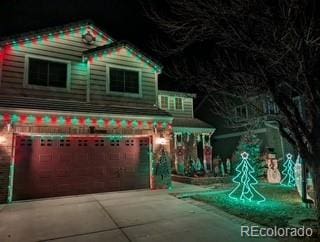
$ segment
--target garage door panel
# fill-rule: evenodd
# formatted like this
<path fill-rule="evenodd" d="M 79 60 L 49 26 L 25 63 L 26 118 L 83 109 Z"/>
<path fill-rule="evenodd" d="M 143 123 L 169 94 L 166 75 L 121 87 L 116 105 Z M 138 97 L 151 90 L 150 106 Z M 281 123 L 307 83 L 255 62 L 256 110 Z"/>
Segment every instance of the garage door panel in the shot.
<path fill-rule="evenodd" d="M 13 195 L 14 200 L 47 197 L 113 191 L 140 188 L 147 188 L 149 185 L 149 169 L 148 152 L 149 148 L 148 139 L 144 138 L 130 138 L 119 140 L 114 139 L 77 137 L 52 139 L 52 137 L 32 138 L 24 136 L 16 136 L 14 188 Z"/>

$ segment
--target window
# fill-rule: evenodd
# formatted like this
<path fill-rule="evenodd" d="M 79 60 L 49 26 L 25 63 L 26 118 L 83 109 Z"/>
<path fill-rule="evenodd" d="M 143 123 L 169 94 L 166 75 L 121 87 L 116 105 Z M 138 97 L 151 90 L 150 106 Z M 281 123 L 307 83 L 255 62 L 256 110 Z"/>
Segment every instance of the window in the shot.
<path fill-rule="evenodd" d="M 182 98 L 180 97 L 176 97 L 175 100 L 175 109 L 178 110 L 182 110 L 183 109 Z"/>
<path fill-rule="evenodd" d="M 162 109 L 168 109 L 169 101 L 169 100 L 168 96 L 161 96 L 160 100 L 160 104 Z"/>
<path fill-rule="evenodd" d="M 264 109 L 265 114 L 278 114 L 279 112 L 279 110 L 277 106 L 273 100 L 269 97 L 268 96 L 265 100 Z"/>
<path fill-rule="evenodd" d="M 139 71 L 128 70 L 126 69 L 122 69 L 110 67 L 109 70 L 109 90 L 112 92 L 130 93 L 135 94 L 139 94 L 140 92 L 140 86 L 139 82 L 140 76 Z"/>
<path fill-rule="evenodd" d="M 67 88 L 68 72 L 68 63 L 43 59 L 33 58 L 28 58 L 28 84 L 32 85 L 41 86 L 52 87 Z"/>
<path fill-rule="evenodd" d="M 235 110 L 236 120 L 241 121 L 239 120 L 244 120 L 248 118 L 248 112 L 247 105 L 242 105 L 235 108 Z"/>

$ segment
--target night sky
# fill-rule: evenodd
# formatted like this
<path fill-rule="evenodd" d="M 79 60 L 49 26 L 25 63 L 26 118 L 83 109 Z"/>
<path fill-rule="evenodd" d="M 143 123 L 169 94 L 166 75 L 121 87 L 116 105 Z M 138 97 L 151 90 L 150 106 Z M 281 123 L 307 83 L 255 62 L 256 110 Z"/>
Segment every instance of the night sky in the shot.
<path fill-rule="evenodd" d="M 158 27 L 145 16 L 139 0 L 108 0 L 104 1 L 100 0 L 41 0 L 1 0 L 0 7 L 0 38 L 43 28 L 52 27 L 86 19 L 91 19 L 96 25 L 104 30 L 110 35 L 117 40 L 126 40 L 132 43 L 145 52 L 149 54 L 165 66 L 167 61 L 162 59 L 152 51 L 151 44 L 151 40 L 160 34 Z M 159 89 L 181 89 L 180 84 L 175 81 L 171 80 L 165 74 L 161 74 L 159 78 Z"/>

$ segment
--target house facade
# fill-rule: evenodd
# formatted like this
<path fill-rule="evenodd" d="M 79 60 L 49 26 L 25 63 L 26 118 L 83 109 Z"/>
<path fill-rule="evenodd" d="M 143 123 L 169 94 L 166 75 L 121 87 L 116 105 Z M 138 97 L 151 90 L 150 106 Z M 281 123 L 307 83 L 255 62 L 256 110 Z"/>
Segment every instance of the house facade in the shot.
<path fill-rule="evenodd" d="M 279 113 L 279 110 L 277 106 L 269 96 L 261 96 L 255 99 L 254 106 L 247 104 L 241 104 L 234 108 L 234 115 L 230 114 L 234 120 L 230 125 L 230 120 L 216 115 L 211 112 L 207 102 L 203 102 L 202 105 L 197 107 L 197 114 L 204 120 L 216 127 L 217 131 L 212 138 L 212 143 L 215 149 L 215 154 L 224 161 L 228 158 L 232 160 L 235 159 L 234 155 L 241 137 L 248 132 L 248 128 L 240 125 L 250 120 L 255 120 L 251 126 L 250 131 L 257 135 L 261 142 L 261 151 L 275 154 L 277 159 L 280 160 L 284 160 L 287 153 L 295 153 L 294 149 L 291 144 L 289 144 L 287 140 L 281 136 L 277 123 L 273 121 L 273 117 Z M 297 99 L 296 101 L 301 101 Z"/>
<path fill-rule="evenodd" d="M 163 147 L 170 153 L 170 142 L 159 142 L 160 137 L 168 140 L 172 131 L 172 115 L 158 107 L 158 77 L 162 68 L 157 62 L 127 42 L 117 41 L 89 21 L 85 21 L 23 34 L 5 39 L 0 45 L 0 202 L 25 199 L 144 188 L 157 188 L 152 170 L 153 154 Z"/>
<path fill-rule="evenodd" d="M 198 158 L 203 164 L 205 173 L 209 173 L 213 171 L 212 162 L 213 148 L 210 141 L 215 129 L 213 126 L 199 119 L 194 117 L 194 106 L 193 101 L 196 96 L 197 95 L 189 93 L 160 90 L 158 92 L 158 102 L 160 108 L 168 112 L 173 116 L 172 131 L 170 142 L 169 144 L 171 152 L 172 167 L 175 172 L 181 175 L 185 175 L 188 171 L 191 161 L 196 161 Z"/>

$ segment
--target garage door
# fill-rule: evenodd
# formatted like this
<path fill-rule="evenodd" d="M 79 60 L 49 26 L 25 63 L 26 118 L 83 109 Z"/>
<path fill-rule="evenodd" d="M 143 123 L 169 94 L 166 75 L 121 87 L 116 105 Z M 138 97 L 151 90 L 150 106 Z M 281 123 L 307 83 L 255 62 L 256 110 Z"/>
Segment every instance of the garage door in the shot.
<path fill-rule="evenodd" d="M 81 137 L 61 138 L 16 136 L 15 161 L 15 168 L 13 192 L 13 199 L 16 200 L 80 194 L 145 188 L 149 187 L 149 158 L 148 154 L 149 142 L 148 137 L 130 138 L 117 139 L 98 137 Z"/>

